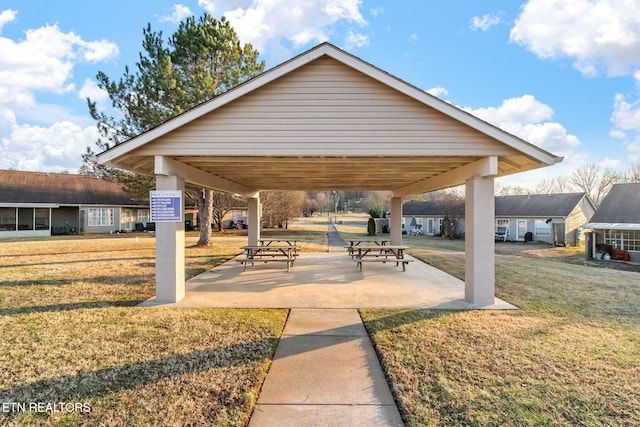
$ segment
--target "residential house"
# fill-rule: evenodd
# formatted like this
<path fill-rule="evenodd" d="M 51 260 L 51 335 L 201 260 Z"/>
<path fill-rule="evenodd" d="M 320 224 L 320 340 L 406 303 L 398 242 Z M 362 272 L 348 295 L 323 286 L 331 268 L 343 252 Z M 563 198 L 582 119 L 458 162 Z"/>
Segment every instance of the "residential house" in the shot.
<path fill-rule="evenodd" d="M 590 221 L 582 226 L 583 229 L 591 230 L 593 234 L 590 245 L 585 248 L 589 257 L 599 257 L 605 253 L 614 258 L 626 259 L 636 262 L 640 262 L 640 183 L 630 183 L 626 184 L 615 184 L 603 200 Z"/>
<path fill-rule="evenodd" d="M 131 199 L 118 183 L 98 177 L 69 174 L 7 170 L 0 170 L 0 238 L 17 237 L 50 236 L 60 234 L 95 233 L 104 233 L 135 230 L 137 222 L 145 226 L 149 220 L 149 206 Z"/>
<path fill-rule="evenodd" d="M 404 231 L 409 235 L 440 236 L 444 231 L 443 226 L 447 211 L 445 204 L 434 201 L 408 201 L 403 204 L 403 215 L 402 226 Z M 464 214 L 464 202 L 460 201 L 460 211 Z"/>
<path fill-rule="evenodd" d="M 596 209 L 594 204 L 585 193 L 560 193 L 560 194 L 495 196 L 495 236 L 497 240 L 514 241 L 534 240 L 562 246 L 575 246 L 584 242 L 584 234 L 580 227 L 592 217 Z M 403 221 L 409 234 L 438 235 L 448 224 L 443 224 L 446 218 L 457 221 L 457 234 L 464 236 L 464 213 L 458 219 L 451 215 L 444 205 L 433 201 L 423 202 L 412 201 L 403 204 Z M 415 231 L 422 230 L 421 234 Z"/>
<path fill-rule="evenodd" d="M 586 193 L 560 193 L 556 194 L 499 196 L 495 197 L 496 236 L 505 240 L 524 241 L 528 238 L 561 246 L 577 246 L 584 242 L 584 232 L 580 227 L 594 215 L 596 209 L 595 205 Z"/>

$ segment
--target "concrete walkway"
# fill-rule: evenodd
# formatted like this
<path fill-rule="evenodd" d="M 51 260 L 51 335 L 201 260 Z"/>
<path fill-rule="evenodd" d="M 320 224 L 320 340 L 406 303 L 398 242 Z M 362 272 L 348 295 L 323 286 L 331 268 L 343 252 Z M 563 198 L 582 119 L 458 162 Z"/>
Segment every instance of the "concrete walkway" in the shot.
<path fill-rule="evenodd" d="M 249 424 L 250 427 L 281 426 L 402 426 L 402 421 L 373 348 L 356 309 L 292 309 Z"/>
<path fill-rule="evenodd" d="M 328 224 L 328 252 L 338 252 L 345 253 L 345 247 L 346 243 L 342 238 L 333 223 Z"/>
<path fill-rule="evenodd" d="M 282 336 L 249 424 L 250 427 L 293 426 L 403 426 L 401 418 L 372 345 L 357 310 L 353 309 L 291 309 Z M 328 252 L 341 252 L 344 257 L 344 242 L 333 224 L 329 224 L 328 239 Z"/>

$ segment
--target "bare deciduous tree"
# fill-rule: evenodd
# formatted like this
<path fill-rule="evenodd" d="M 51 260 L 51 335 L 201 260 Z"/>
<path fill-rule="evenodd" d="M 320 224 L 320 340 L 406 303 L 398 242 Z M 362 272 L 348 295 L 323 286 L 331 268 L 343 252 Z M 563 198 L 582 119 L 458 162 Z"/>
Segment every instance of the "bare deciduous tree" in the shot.
<path fill-rule="evenodd" d="M 640 183 L 640 163 L 634 163 L 636 164 L 631 164 L 625 176 L 625 181 L 629 183 Z"/>
<path fill-rule="evenodd" d="M 574 171 L 569 178 L 571 183 L 580 190 L 585 192 L 589 195 L 596 205 L 599 205 L 603 198 L 608 192 L 613 184 L 621 181 L 621 176 L 617 172 L 610 168 L 601 169 L 597 164 L 586 164 Z"/>
<path fill-rule="evenodd" d="M 459 221 L 465 216 L 465 198 L 463 190 L 458 188 L 453 189 L 439 190 L 428 194 L 429 200 L 432 200 L 442 206 L 445 217 L 444 217 L 442 225 L 443 229 L 443 236 L 453 239 L 458 237 Z"/>
<path fill-rule="evenodd" d="M 496 187 L 495 194 L 498 196 L 519 195 L 523 194 L 527 194 L 531 192 L 531 190 L 522 186 L 516 185 L 507 185 L 497 184 Z"/>
<path fill-rule="evenodd" d="M 232 210 L 235 205 L 235 200 L 232 194 L 223 192 L 214 192 L 212 197 L 213 199 L 213 209 L 212 214 L 213 222 L 216 224 L 218 231 L 222 231 L 222 222 L 224 217 Z"/>
<path fill-rule="evenodd" d="M 296 217 L 300 214 L 306 195 L 303 191 L 266 191 L 261 193 L 260 197 L 263 211 L 263 216 L 266 221 L 267 227 L 282 226 L 287 228 L 289 219 Z"/>
<path fill-rule="evenodd" d="M 564 177 L 558 177 L 554 178 L 543 179 L 536 187 L 533 192 L 535 194 L 545 194 L 566 193 L 572 191 L 572 187 L 571 183 L 568 178 Z"/>
<path fill-rule="evenodd" d="M 374 217 L 380 218 L 384 217 L 385 212 L 390 208 L 390 203 L 391 193 L 386 191 L 373 191 L 368 193 L 365 203 L 365 210 L 369 213 Z"/>

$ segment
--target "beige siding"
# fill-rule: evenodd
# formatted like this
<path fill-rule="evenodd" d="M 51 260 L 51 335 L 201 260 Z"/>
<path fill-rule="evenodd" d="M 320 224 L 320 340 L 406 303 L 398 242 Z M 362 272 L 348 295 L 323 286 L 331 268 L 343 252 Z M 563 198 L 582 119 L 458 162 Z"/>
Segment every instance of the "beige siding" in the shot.
<path fill-rule="evenodd" d="M 570 214 L 566 219 L 566 229 L 565 227 L 567 245 L 573 245 L 577 236 L 579 241 L 574 244 L 579 245 L 584 244 L 585 239 L 584 236 L 585 231 L 579 227 L 589 222 L 595 211 L 590 203 L 584 197 L 582 200 Z"/>
<path fill-rule="evenodd" d="M 136 154 L 179 155 L 203 155 L 208 154 L 231 155 L 247 150 L 257 155 L 268 149 L 270 153 L 313 155 L 365 154 L 369 150 L 376 150 L 376 154 L 433 155 L 485 155 L 488 150 L 494 154 L 505 155 L 516 154 L 514 150 L 407 96 L 330 58 L 323 58 L 301 68 L 244 97 L 238 99 L 142 147 Z"/>

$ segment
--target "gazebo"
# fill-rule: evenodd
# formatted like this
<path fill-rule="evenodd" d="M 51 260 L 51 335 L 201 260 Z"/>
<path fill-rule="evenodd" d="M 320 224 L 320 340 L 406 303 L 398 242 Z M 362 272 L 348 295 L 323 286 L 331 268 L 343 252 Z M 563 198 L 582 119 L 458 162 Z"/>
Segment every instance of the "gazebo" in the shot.
<path fill-rule="evenodd" d="M 156 191 L 183 192 L 185 182 L 242 196 L 248 199 L 248 243 L 255 246 L 260 237 L 260 190 L 330 191 L 335 190 L 391 190 L 390 240 L 392 244 L 402 244 L 402 197 L 462 185 L 466 188 L 466 220 L 465 253 L 466 264 L 465 299 L 478 306 L 493 304 L 495 291 L 494 228 L 494 178 L 556 164 L 562 159 L 451 105 L 327 43 L 323 43 L 310 50 L 163 124 L 98 155 L 98 163 L 156 177 Z M 184 222 L 156 223 L 156 301 L 176 302 L 184 298 Z"/>

